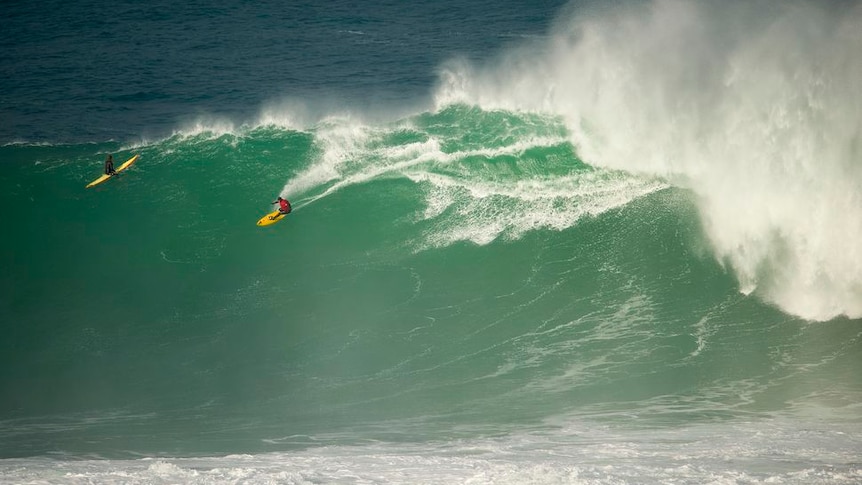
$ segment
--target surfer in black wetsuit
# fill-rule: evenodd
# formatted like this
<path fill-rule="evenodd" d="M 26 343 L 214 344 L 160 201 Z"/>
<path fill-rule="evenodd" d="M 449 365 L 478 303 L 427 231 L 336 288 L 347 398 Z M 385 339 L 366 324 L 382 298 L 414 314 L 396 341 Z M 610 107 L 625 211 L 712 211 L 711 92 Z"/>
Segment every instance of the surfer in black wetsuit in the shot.
<path fill-rule="evenodd" d="M 105 174 L 108 175 L 114 175 L 117 173 L 113 165 L 113 159 L 112 154 L 109 154 L 106 159 L 105 164 Z"/>
<path fill-rule="evenodd" d="M 279 210 L 278 208 L 279 215 L 285 215 L 289 214 L 292 210 L 291 206 L 288 200 L 283 198 L 280 195 L 275 202 L 274 200 L 272 203 L 273 204 L 279 203 Z M 274 219 L 276 217 L 271 215 L 270 219 Z"/>

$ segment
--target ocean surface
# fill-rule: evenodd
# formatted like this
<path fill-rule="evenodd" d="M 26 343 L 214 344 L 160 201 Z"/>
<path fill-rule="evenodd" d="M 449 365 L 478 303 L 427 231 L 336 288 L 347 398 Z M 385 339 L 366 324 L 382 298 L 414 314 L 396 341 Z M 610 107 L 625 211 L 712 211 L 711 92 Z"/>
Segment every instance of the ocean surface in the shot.
<path fill-rule="evenodd" d="M 570 484 L 862 484 L 862 19 L 862 6 L 855 2 L 531 1 L 93 2 L 5 2 L 0 17 L 0 370 L 0 483 Z M 101 174 L 107 153 L 119 163 L 139 153 L 135 166 L 94 189 L 83 188 Z M 279 194 L 292 201 L 294 212 L 270 228 L 255 226 Z"/>

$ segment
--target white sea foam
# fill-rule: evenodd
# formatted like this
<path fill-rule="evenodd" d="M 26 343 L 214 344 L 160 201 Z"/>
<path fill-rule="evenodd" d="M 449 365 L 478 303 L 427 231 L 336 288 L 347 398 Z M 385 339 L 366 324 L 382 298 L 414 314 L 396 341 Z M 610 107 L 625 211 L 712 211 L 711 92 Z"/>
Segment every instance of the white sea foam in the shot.
<path fill-rule="evenodd" d="M 429 184 L 426 209 L 423 219 L 440 219 L 426 241 L 433 247 L 445 246 L 460 241 L 468 241 L 478 244 L 487 244 L 501 236 L 513 239 L 521 238 L 526 232 L 539 229 L 563 230 L 574 225 L 584 216 L 594 216 L 623 205 L 636 198 L 662 188 L 664 184 L 625 177 L 598 177 L 592 172 L 547 179 L 538 178 L 518 180 L 514 182 L 500 181 L 465 180 L 431 173 L 407 173 L 412 180 Z M 443 213 L 451 208 L 451 214 Z"/>
<path fill-rule="evenodd" d="M 311 111 L 306 102 L 294 99 L 284 98 L 278 101 L 274 101 L 262 107 L 254 126 L 274 126 L 290 130 L 303 130 L 307 129 L 315 123 L 318 119 Z"/>
<path fill-rule="evenodd" d="M 228 134 L 234 134 L 238 131 L 235 123 L 231 120 L 223 117 L 207 116 L 203 116 L 185 123 L 177 130 L 175 130 L 172 136 L 193 137 L 203 135 L 209 135 L 216 138 Z"/>
<path fill-rule="evenodd" d="M 287 197 L 303 193 L 311 188 L 318 187 L 338 178 L 342 172 L 342 166 L 356 157 L 358 152 L 363 146 L 368 137 L 368 127 L 360 122 L 355 122 L 348 116 L 332 117 L 318 128 L 316 137 L 321 151 L 321 155 L 314 164 L 290 180 L 281 191 L 281 195 Z"/>
<path fill-rule="evenodd" d="M 754 292 L 790 313 L 814 320 L 826 320 L 842 314 L 855 318 L 862 316 L 862 156 L 858 143 L 862 136 L 862 9 L 859 5 L 767 2 L 703 2 L 660 0 L 633 6 L 622 6 L 560 19 L 548 44 L 517 49 L 491 65 L 479 66 L 456 60 L 443 68 L 437 93 L 438 107 L 461 101 L 488 109 L 545 111 L 564 117 L 578 154 L 592 165 L 661 176 L 697 192 L 702 219 L 718 260 L 735 271 L 742 292 Z"/>
<path fill-rule="evenodd" d="M 376 442 L 361 446 L 326 446 L 291 452 L 195 458 L 150 458 L 126 460 L 69 460 L 38 458 L 0 460 L 0 483 L 81 484 L 93 483 L 110 484 L 165 483 L 205 484 L 232 483 L 260 484 L 277 483 L 291 484 L 330 483 L 519 484 L 528 483 L 559 484 L 678 483 L 858 483 L 862 477 L 857 455 L 858 439 L 851 433 L 823 426 L 797 429 L 793 420 L 776 420 L 758 423 L 710 424 L 671 430 L 625 430 L 592 425 L 565 417 L 548 424 L 547 431 L 517 433 L 495 438 L 466 439 L 443 442 L 391 444 Z"/>

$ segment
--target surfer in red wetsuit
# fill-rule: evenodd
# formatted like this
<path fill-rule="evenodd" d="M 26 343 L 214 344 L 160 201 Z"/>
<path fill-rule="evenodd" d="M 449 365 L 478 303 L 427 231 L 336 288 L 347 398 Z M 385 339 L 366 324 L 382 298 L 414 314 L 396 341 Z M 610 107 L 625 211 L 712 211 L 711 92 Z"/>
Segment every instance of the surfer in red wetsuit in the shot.
<path fill-rule="evenodd" d="M 285 215 L 289 214 L 292 209 L 290 204 L 288 200 L 283 198 L 284 197 L 279 196 L 276 201 L 272 202 L 272 204 L 279 203 L 279 208 L 278 210 L 280 214 Z"/>

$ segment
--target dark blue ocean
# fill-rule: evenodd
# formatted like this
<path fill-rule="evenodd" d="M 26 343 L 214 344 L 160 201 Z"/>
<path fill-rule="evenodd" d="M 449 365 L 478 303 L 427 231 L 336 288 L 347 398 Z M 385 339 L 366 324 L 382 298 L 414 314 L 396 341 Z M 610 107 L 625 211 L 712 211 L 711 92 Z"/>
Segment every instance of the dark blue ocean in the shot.
<path fill-rule="evenodd" d="M 444 1 L 434 2 L 5 2 L 0 17 L 0 324 L 0 483 L 629 484 L 862 484 L 862 50 L 862 7 L 855 2 L 566 1 Z M 109 153 L 119 163 L 139 154 L 131 168 L 91 189 Z M 272 226 L 257 226 L 279 195 L 292 201 L 293 212 Z"/>
<path fill-rule="evenodd" d="M 184 123 L 210 117 L 227 118 L 236 123 L 256 122 L 263 107 L 288 101 L 321 104 L 315 108 L 328 111 L 347 105 L 365 112 L 404 110 L 428 103 L 442 63 L 454 58 L 486 60 L 525 39 L 542 38 L 564 2 L 560 0 L 527 2 L 464 2 L 448 0 L 414 4 L 399 2 L 186 2 L 8 2 L 4 7 L 1 36 L 3 77 L 0 99 L 0 141 L 50 142 L 92 142 L 167 136 Z"/>

